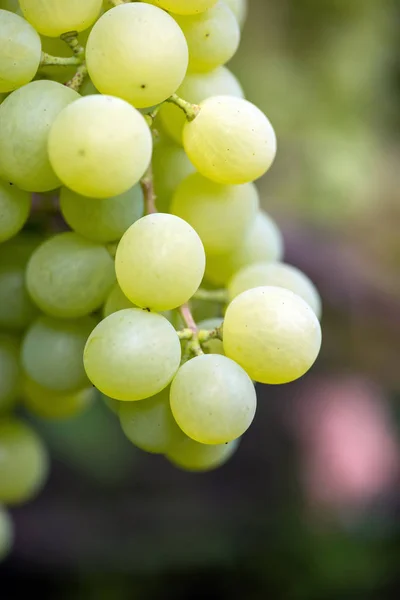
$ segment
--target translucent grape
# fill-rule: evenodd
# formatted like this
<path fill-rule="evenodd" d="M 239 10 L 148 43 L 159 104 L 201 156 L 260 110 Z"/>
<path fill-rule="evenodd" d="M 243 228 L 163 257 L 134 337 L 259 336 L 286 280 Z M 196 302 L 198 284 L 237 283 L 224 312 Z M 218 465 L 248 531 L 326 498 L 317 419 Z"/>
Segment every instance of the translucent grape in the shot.
<path fill-rule="evenodd" d="M 248 5 L 247 0 L 223 0 L 227 4 L 234 14 L 237 20 L 240 27 L 242 28 L 245 22 L 247 15 L 248 9 Z"/>
<path fill-rule="evenodd" d="M 144 308 L 150 308 L 157 311 L 173 309 L 183 304 L 191 298 L 198 288 L 204 275 L 205 263 L 205 255 L 202 243 L 198 235 L 190 225 L 178 217 L 162 213 L 148 215 L 134 223 L 123 236 L 117 250 L 115 264 L 118 282 L 125 295 L 135 304 Z"/>
<path fill-rule="evenodd" d="M 178 96 L 194 104 L 199 104 L 208 97 L 222 95 L 230 95 L 238 97 L 244 97 L 244 92 L 238 80 L 228 68 L 221 66 L 209 72 L 203 73 L 188 73 L 183 82 L 176 92 Z M 183 129 L 186 121 L 185 113 L 173 103 L 166 103 L 161 108 L 159 115 L 164 131 L 178 144 L 182 144 Z"/>
<path fill-rule="evenodd" d="M 15 186 L 0 180 L 0 242 L 4 242 L 15 235 L 21 230 L 29 215 L 31 202 L 30 195 L 26 192 L 19 189 Z"/>
<path fill-rule="evenodd" d="M 211 339 L 211 340 L 201 345 L 206 354 L 224 354 L 223 344 L 221 340 L 217 339 Z M 209 330 L 211 331 L 221 326 L 223 322 L 223 317 L 212 318 L 206 319 L 197 323 L 198 329 L 201 330 Z"/>
<path fill-rule="evenodd" d="M 33 429 L 23 422 L 14 418 L 5 418 L 0 421 L 0 502 L 7 504 L 19 504 L 29 501 L 37 494 L 44 483 L 48 472 L 48 456 L 45 448 L 41 440 Z"/>
<path fill-rule="evenodd" d="M 152 152 L 152 136 L 144 118 L 135 108 L 123 100 L 109 96 L 91 95 L 80 99 L 66 107 L 56 118 L 49 134 L 48 147 L 50 162 L 61 181 L 68 187 L 79 194 L 100 198 L 109 198 L 126 192 L 138 182 L 148 167 Z"/>
<path fill-rule="evenodd" d="M 212 470 L 221 466 L 227 462 L 238 448 L 239 440 L 234 440 L 228 443 L 216 445 L 207 445 L 199 443 L 186 436 L 184 436 L 178 443 L 174 445 L 167 455 L 168 460 L 176 466 L 184 470 L 196 472 L 200 472 Z"/>
<path fill-rule="evenodd" d="M 51 166 L 48 158 L 47 143 L 50 128 L 57 114 L 68 104 L 80 97 L 75 91 L 56 82 L 43 80 L 32 82 L 10 94 L 0 106 L 0 130 L 2 134 L 0 138 L 0 174 L 2 178 L 15 184 L 23 190 L 41 192 L 52 190 L 61 185 Z"/>
<path fill-rule="evenodd" d="M 257 287 L 266 286 L 272 286 L 281 287 L 290 290 L 305 300 L 319 319 L 321 312 L 321 300 L 318 292 L 312 281 L 302 272 L 298 269 L 290 265 L 282 263 L 258 263 L 245 267 L 236 274 L 229 283 L 228 290 L 230 300 L 247 290 Z"/>
<path fill-rule="evenodd" d="M 283 240 L 282 235 L 278 227 L 271 217 L 261 210 L 252 225 L 248 230 L 243 240 L 239 242 L 234 252 L 218 255 L 207 256 L 206 279 L 215 285 L 225 286 L 236 272 L 247 265 L 262 262 L 278 261 L 282 259 L 283 255 Z"/>
<path fill-rule="evenodd" d="M 321 330 L 319 322 L 315 314 L 304 300 L 289 290 L 277 287 L 257 287 L 242 293 L 233 300 L 226 310 L 223 331 L 225 354 L 241 365 L 252 379 L 258 382 L 272 384 L 282 384 L 296 380 L 310 369 L 317 357 L 321 346 Z"/>
<path fill-rule="evenodd" d="M 192 121 L 185 124 L 183 135 L 184 147 L 191 161 L 200 173 L 211 180 L 225 184 L 241 184 L 256 180 L 264 174 L 270 167 L 275 157 L 276 151 L 276 137 L 273 129 L 268 119 L 256 106 L 244 99 L 230 96 L 216 96 L 207 99 L 200 104 L 201 110 L 197 117 Z"/>
<path fill-rule="evenodd" d="M 0 92 L 9 92 L 31 81 L 35 75 L 39 66 L 41 55 L 41 43 L 39 35 L 31 25 L 17 14 L 0 9 Z"/>
<path fill-rule="evenodd" d="M 139 448 L 147 452 L 165 454 L 172 446 L 183 434 L 179 428 L 172 414 L 169 402 L 169 387 L 152 397 L 138 402 L 126 402 L 121 405 L 119 412 L 120 420 L 122 428 L 125 434 L 132 443 Z"/>
<path fill-rule="evenodd" d="M 250 183 L 236 186 L 218 184 L 205 178 L 198 173 L 194 173 L 185 179 L 178 187 L 174 195 L 171 207 L 171 212 L 188 222 L 198 233 L 202 241 L 207 254 L 218 254 L 233 251 L 237 244 L 237 240 L 242 238 L 256 217 L 259 206 L 259 196 L 256 186 Z"/>
<path fill-rule="evenodd" d="M 4 508 L 0 506 L 0 562 L 9 554 L 11 547 L 13 543 L 14 533 L 13 523 L 9 514 Z"/>
<path fill-rule="evenodd" d="M 66 232 L 58 234 L 41 244 L 33 254 L 28 264 L 26 279 L 29 293 L 37 305 L 46 313 L 53 316 L 64 318 L 74 318 L 84 316 L 98 309 L 104 302 L 115 281 L 114 262 L 105 247 L 90 241 L 73 232 Z"/>
<path fill-rule="evenodd" d="M 114 95 L 122 98 L 139 108 L 151 106 L 161 103 L 174 93 L 183 81 L 188 65 L 188 50 L 185 38 L 181 30 L 173 18 L 162 10 L 149 4 L 137 3 L 118 6 L 105 13 L 94 26 L 88 40 L 86 55 L 89 74 L 95 86 L 101 93 Z"/>
<path fill-rule="evenodd" d="M 119 240 L 131 224 L 143 216 L 144 208 L 143 194 L 140 185 L 136 185 L 123 194 L 112 198 L 102 199 L 82 196 L 64 187 L 60 191 L 60 207 L 65 220 L 74 231 L 92 241 L 105 243 Z"/>
<path fill-rule="evenodd" d="M 36 318 L 39 312 L 37 307 L 31 299 L 27 291 L 25 281 L 25 274 L 26 264 L 31 254 L 40 241 L 40 238 L 24 233 L 15 237 L 7 242 L 0 245 L 0 328 L 8 330 L 12 330 L 19 331 L 24 329 Z"/>
<path fill-rule="evenodd" d="M 217 0 L 150 0 L 150 3 L 155 5 L 168 11 L 179 14 L 197 14 L 202 12 L 210 8 L 216 4 Z"/>
<path fill-rule="evenodd" d="M 18 338 L 3 334 L 0 334 L 0 415 L 10 410 L 14 404 L 20 389 L 21 379 L 21 371 L 19 359 L 20 351 L 20 347 Z"/>
<path fill-rule="evenodd" d="M 110 315 L 118 311 L 130 308 L 137 308 L 134 304 L 129 301 L 122 291 L 117 282 L 110 292 L 107 298 L 103 308 L 103 319 Z"/>
<path fill-rule="evenodd" d="M 152 159 L 153 175 L 157 206 L 157 209 L 161 212 L 167 212 L 170 206 L 171 200 L 176 188 L 182 180 L 195 171 L 182 147 L 176 145 L 168 140 L 163 140 L 155 145 Z"/>
<path fill-rule="evenodd" d="M 189 49 L 189 70 L 195 72 L 202 72 L 209 71 L 225 64 L 233 57 L 239 47 L 240 39 L 240 29 L 233 13 L 224 2 L 219 1 L 210 9 L 197 15 L 173 15 L 184 33 Z"/>
<path fill-rule="evenodd" d="M 94 400 L 96 392 L 93 387 L 88 387 L 74 392 L 66 393 L 57 392 L 41 386 L 31 379 L 26 378 L 23 389 L 24 395 L 24 403 L 27 409 L 34 415 L 40 418 L 57 420 L 60 419 L 68 419 L 76 416 L 83 412 Z"/>
<path fill-rule="evenodd" d="M 102 0 L 19 0 L 21 9 L 25 17 L 34 27 L 37 31 L 43 35 L 51 37 L 58 37 L 67 32 L 75 31 L 80 32 L 91 26 L 99 16 L 102 6 Z"/>
<path fill-rule="evenodd" d="M 112 398 L 131 401 L 148 398 L 158 393 L 168 385 L 179 367 L 181 356 L 181 349 L 179 339 L 173 327 L 163 316 L 138 309 L 126 309 L 110 315 L 97 326 L 88 339 L 84 353 L 84 363 L 88 377 L 101 392 Z"/>
<path fill-rule="evenodd" d="M 232 360 L 222 355 L 205 354 L 188 361 L 179 370 L 171 385 L 170 400 L 172 413 L 181 429 L 191 438 L 198 442 L 205 444 L 219 444 L 231 441 L 241 436 L 248 428 L 253 420 L 256 409 L 256 395 L 253 383 L 243 369 Z"/>
<path fill-rule="evenodd" d="M 85 373 L 83 362 L 83 351 L 89 335 L 96 325 L 96 321 L 91 317 L 86 317 L 79 319 L 66 321 L 44 316 L 38 318 L 28 330 L 22 344 L 21 360 L 24 370 L 31 379 L 41 386 L 55 391 L 67 393 L 88 387 L 88 380 Z"/>

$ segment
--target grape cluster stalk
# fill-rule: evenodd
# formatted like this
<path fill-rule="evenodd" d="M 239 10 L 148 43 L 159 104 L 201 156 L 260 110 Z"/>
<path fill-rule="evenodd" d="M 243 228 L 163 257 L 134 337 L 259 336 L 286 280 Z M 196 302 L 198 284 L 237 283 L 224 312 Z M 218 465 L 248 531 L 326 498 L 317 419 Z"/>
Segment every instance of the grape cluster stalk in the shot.
<path fill-rule="evenodd" d="M 315 286 L 305 274 L 283 262 L 283 237 L 275 221 L 261 208 L 256 181 L 272 167 L 277 147 L 274 129 L 262 111 L 246 99 L 241 84 L 225 65 L 238 50 L 248 0 L 154 0 L 129 2 L 124 0 L 0 0 L 0 503 L 11 506 L 31 500 L 44 485 L 50 466 L 45 444 L 25 417 L 30 414 L 43 419 L 72 419 L 100 399 L 113 406 L 126 436 L 139 449 L 163 456 L 179 468 L 194 472 L 218 468 L 231 457 L 255 417 L 257 400 L 255 383 L 282 384 L 298 379 L 312 367 L 321 347 L 321 301 Z M 0 558 L 8 553 L 13 537 L 12 524 L 6 509 L 0 508 Z"/>

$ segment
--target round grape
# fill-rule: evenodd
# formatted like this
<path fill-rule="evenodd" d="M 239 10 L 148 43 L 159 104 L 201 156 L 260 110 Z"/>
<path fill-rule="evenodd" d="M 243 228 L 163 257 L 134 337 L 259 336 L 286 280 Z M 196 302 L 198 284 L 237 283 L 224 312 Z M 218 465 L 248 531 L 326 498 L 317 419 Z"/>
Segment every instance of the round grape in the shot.
<path fill-rule="evenodd" d="M 4 242 L 18 233 L 24 225 L 29 215 L 31 202 L 30 195 L 26 192 L 19 189 L 15 186 L 0 180 L 0 242 Z"/>
<path fill-rule="evenodd" d="M 51 37 L 58 37 L 65 33 L 75 31 L 79 32 L 83 31 L 92 25 L 99 15 L 102 7 L 102 0 L 19 0 L 20 6 L 25 18 L 32 24 L 37 31 L 43 35 Z"/>
<path fill-rule="evenodd" d="M 238 448 L 239 440 L 234 440 L 228 443 L 216 445 L 207 445 L 199 443 L 185 436 L 173 446 L 166 456 L 173 465 L 187 471 L 196 472 L 203 472 L 212 470 L 221 466 L 227 462 Z"/>
<path fill-rule="evenodd" d="M 95 391 L 93 387 L 84 388 L 84 389 L 68 393 L 62 393 L 51 390 L 40 385 L 30 378 L 26 378 L 23 386 L 24 398 L 24 405 L 32 414 L 40 418 L 54 420 L 63 420 L 75 417 L 83 412 L 94 401 Z"/>

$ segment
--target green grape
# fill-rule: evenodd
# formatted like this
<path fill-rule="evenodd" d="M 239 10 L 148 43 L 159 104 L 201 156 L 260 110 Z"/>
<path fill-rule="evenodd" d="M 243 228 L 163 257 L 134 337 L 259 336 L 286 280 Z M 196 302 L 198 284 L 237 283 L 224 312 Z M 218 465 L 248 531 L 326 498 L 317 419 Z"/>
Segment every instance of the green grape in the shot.
<path fill-rule="evenodd" d="M 0 334 L 0 415 L 12 409 L 16 399 L 20 390 L 21 378 L 21 371 L 19 359 L 20 353 L 20 345 L 17 338 L 4 334 Z"/>
<path fill-rule="evenodd" d="M 28 83 L 32 80 L 36 73 L 41 59 L 41 43 L 39 35 L 29 23 L 16 14 L 0 9 L 0 92 L 8 92 Z"/>
<path fill-rule="evenodd" d="M 47 151 L 47 141 L 50 128 L 58 113 L 68 104 L 79 97 L 78 93 L 71 89 L 56 82 L 43 80 L 32 82 L 10 94 L 0 106 L 0 130 L 2 134 L 0 138 L 0 174 L 2 178 L 15 184 L 23 190 L 41 192 L 52 190 L 61 185 L 50 164 Z"/>
<path fill-rule="evenodd" d="M 49 133 L 48 148 L 50 162 L 61 181 L 74 191 L 85 196 L 100 198 L 109 198 L 126 192 L 140 180 L 150 163 L 152 151 L 152 138 L 150 130 L 143 116 L 130 104 L 119 98 L 100 95 L 91 95 L 80 99 L 66 107 L 56 118 Z"/>
<path fill-rule="evenodd" d="M 41 386 L 57 392 L 69 393 L 87 387 L 88 383 L 83 364 L 83 351 L 89 335 L 96 325 L 96 321 L 91 317 L 85 317 L 74 320 L 61 320 L 43 316 L 37 319 L 28 330 L 24 338 L 22 345 L 21 359 L 24 370 L 31 379 Z"/>
<path fill-rule="evenodd" d="M 158 311 L 174 309 L 188 301 L 198 289 L 204 274 L 205 264 L 205 255 L 202 243 L 198 235 L 190 225 L 178 217 L 162 213 L 148 215 L 133 224 L 123 236 L 118 246 L 115 261 L 116 272 L 119 285 L 126 296 L 136 305 Z"/>
<path fill-rule="evenodd" d="M 89 77 L 86 77 L 83 83 L 80 88 L 79 93 L 83 96 L 87 96 L 97 94 L 99 93 L 92 82 Z"/>
<path fill-rule="evenodd" d="M 233 13 L 224 2 L 219 1 L 210 9 L 197 15 L 174 15 L 175 20 L 181 28 L 185 36 L 189 50 L 189 70 L 193 72 L 203 72 L 210 71 L 228 62 L 234 55 L 239 47 L 240 39 L 240 29 Z"/>
<path fill-rule="evenodd" d="M 188 222 L 196 231 L 199 235 L 207 255 L 225 253 L 234 250 L 237 245 L 237 240 L 242 238 L 256 217 L 259 206 L 259 197 L 257 189 L 254 184 L 250 183 L 242 185 L 222 185 L 205 178 L 197 172 L 186 178 L 178 187 L 174 195 L 171 207 L 171 212 Z"/>
<path fill-rule="evenodd" d="M 207 445 L 199 443 L 185 436 L 167 452 L 166 456 L 172 464 L 184 470 L 196 472 L 210 471 L 219 467 L 226 463 L 236 451 L 239 444 L 239 440 L 234 440 L 228 443 L 216 445 Z"/>
<path fill-rule="evenodd" d="M 163 316 L 138 309 L 125 309 L 110 315 L 99 324 L 90 335 L 84 351 L 84 363 L 87 375 L 94 385 L 104 394 L 114 399 L 127 401 L 140 400 L 151 397 L 167 387 L 179 367 L 181 356 L 181 348 L 179 339 L 173 327 Z"/>
<path fill-rule="evenodd" d="M 50 37 L 58 37 L 67 32 L 75 31 L 79 32 L 83 31 L 92 25 L 99 16 L 102 6 L 102 0 L 19 0 L 20 6 L 25 18 L 34 26 L 37 31 L 43 35 Z"/>
<path fill-rule="evenodd" d="M 117 416 L 119 416 L 119 413 L 121 405 L 124 404 L 119 401 L 109 397 L 103 394 L 100 394 L 101 398 L 103 401 L 106 407 Z"/>
<path fill-rule="evenodd" d="M 276 262 L 277 263 L 257 263 L 248 266 L 239 271 L 231 280 L 228 287 L 228 292 L 230 301 L 243 292 L 256 287 L 267 286 L 281 287 L 290 290 L 302 298 L 312 309 L 318 318 L 321 316 L 321 300 L 318 292 L 312 281 L 302 272 L 298 269 L 290 265 Z"/>
<path fill-rule="evenodd" d="M 143 216 L 144 208 L 143 193 L 140 185 L 136 185 L 129 190 L 117 197 L 102 199 L 82 196 L 65 187 L 61 188 L 60 197 L 60 208 L 65 220 L 74 231 L 92 241 L 105 243 L 119 240 L 131 224 Z"/>
<path fill-rule="evenodd" d="M 0 0 L 0 8 L 11 12 L 19 12 L 20 10 L 19 4 L 18 0 Z"/>
<path fill-rule="evenodd" d="M 259 178 L 269 169 L 275 157 L 276 151 L 276 140 L 275 133 L 268 119 L 256 106 L 244 99 L 228 96 L 215 96 L 207 99 L 200 104 L 201 109 L 197 117 L 192 121 L 185 124 L 183 135 L 184 147 L 189 158 L 200 173 L 211 180 L 224 184 L 243 184 Z"/>
<path fill-rule="evenodd" d="M 84 238 L 73 232 L 67 232 L 58 234 L 41 244 L 32 255 L 27 267 L 26 279 L 28 291 L 34 301 L 42 311 L 50 315 L 63 318 L 77 318 L 88 314 L 100 308 L 104 302 L 115 281 L 114 263 L 110 255 L 105 247 Z"/>
<path fill-rule="evenodd" d="M 202 12 L 210 8 L 216 4 L 217 0 L 150 0 L 149 3 L 164 9 L 171 12 L 179 14 L 197 14 Z"/>
<path fill-rule="evenodd" d="M 252 422 L 256 411 L 256 393 L 252 381 L 242 368 L 232 360 L 222 355 L 204 354 L 186 362 L 179 370 L 171 385 L 170 400 L 172 413 L 180 428 L 191 438 L 198 442 L 205 444 L 220 444 L 231 441 L 241 436 L 248 428 Z"/>
<path fill-rule="evenodd" d="M 188 73 L 185 78 L 182 84 L 177 91 L 177 95 L 194 104 L 199 104 L 208 97 L 222 95 L 230 95 L 243 98 L 244 94 L 242 87 L 236 78 L 227 67 L 221 66 L 209 72 L 203 73 Z M 162 124 L 164 131 L 177 143 L 182 145 L 182 140 L 183 130 L 186 120 L 184 112 L 173 103 L 166 103 L 161 108 L 159 112 L 159 118 Z"/>
<path fill-rule="evenodd" d="M 213 339 L 201 345 L 203 349 L 206 354 L 224 354 L 223 344 L 221 340 L 217 339 Z M 198 329 L 201 330 L 212 330 L 217 328 L 221 326 L 223 322 L 223 318 L 221 317 L 212 318 L 206 319 L 197 323 Z"/>
<path fill-rule="evenodd" d="M 195 171 L 182 147 L 176 145 L 168 140 L 161 140 L 155 145 L 152 160 L 154 186 L 156 195 L 157 207 L 160 212 L 168 212 L 172 197 L 176 188 L 182 180 Z"/>
<path fill-rule="evenodd" d="M 26 378 L 23 386 L 24 402 L 25 407 L 34 415 L 40 418 L 49 419 L 60 420 L 72 418 L 80 414 L 94 401 L 95 391 L 93 387 L 84 388 L 84 389 L 68 393 L 57 392 L 44 387 L 40 385 L 30 378 Z"/>
<path fill-rule="evenodd" d="M 179 428 L 172 414 L 169 402 L 169 386 L 158 394 L 150 398 L 136 402 L 126 402 L 121 405 L 119 413 L 121 425 L 125 434 L 132 443 L 139 448 L 147 452 L 165 454 L 183 434 Z"/>
<path fill-rule="evenodd" d="M 6 97 L 8 95 L 1 93 L 0 94 L 0 105 Z"/>
<path fill-rule="evenodd" d="M 0 245 L 0 329 L 20 331 L 26 328 L 38 315 L 38 309 L 31 299 L 27 291 L 25 281 L 25 273 L 26 265 L 32 252 L 40 242 L 41 238 L 31 234 L 23 233 Z"/>
<path fill-rule="evenodd" d="M 95 25 L 89 37 L 86 49 L 86 56 L 89 75 L 95 86 L 101 93 L 114 95 L 124 99 L 138 108 L 142 108 L 159 104 L 173 94 L 182 82 L 188 66 L 188 49 L 184 35 L 174 19 L 164 11 L 148 4 L 137 3 L 117 6 L 103 15 Z"/>
<path fill-rule="evenodd" d="M 0 562 L 6 558 L 9 553 L 13 543 L 14 535 L 14 530 L 13 523 L 9 514 L 0 504 Z"/>
<path fill-rule="evenodd" d="M 30 426 L 15 418 L 5 418 L 0 420 L 0 502 L 7 504 L 22 504 L 32 499 L 39 491 L 47 478 L 49 463 L 47 452 L 40 438 Z"/>
<path fill-rule="evenodd" d="M 130 308 L 137 308 L 134 304 L 129 301 L 122 291 L 117 282 L 110 292 L 107 298 L 103 307 L 103 319 L 114 313 L 118 311 Z"/>
<path fill-rule="evenodd" d="M 254 288 L 244 292 L 235 298 L 226 310 L 223 329 L 223 344 L 226 355 L 241 365 L 253 380 L 261 383 L 280 384 L 291 382 L 302 376 L 311 368 L 319 353 L 321 345 L 321 330 L 319 322 L 313 311 L 303 299 L 287 289 L 272 286 Z"/>
<path fill-rule="evenodd" d="M 4 242 L 18 233 L 24 225 L 29 215 L 31 202 L 30 195 L 26 192 L 19 189 L 12 184 L 7 183 L 0 180 L 0 242 Z"/>
<path fill-rule="evenodd" d="M 234 14 L 239 24 L 240 28 L 242 28 L 245 22 L 247 16 L 248 8 L 247 0 L 224 0 L 225 4 L 227 4 Z"/>
<path fill-rule="evenodd" d="M 237 246 L 233 252 L 219 255 L 207 256 L 206 278 L 213 284 L 219 286 L 226 286 L 233 275 L 245 266 L 259 262 L 280 261 L 283 256 L 283 240 L 282 235 L 278 227 L 268 214 L 260 210 L 254 222 L 247 232 L 244 238 Z"/>

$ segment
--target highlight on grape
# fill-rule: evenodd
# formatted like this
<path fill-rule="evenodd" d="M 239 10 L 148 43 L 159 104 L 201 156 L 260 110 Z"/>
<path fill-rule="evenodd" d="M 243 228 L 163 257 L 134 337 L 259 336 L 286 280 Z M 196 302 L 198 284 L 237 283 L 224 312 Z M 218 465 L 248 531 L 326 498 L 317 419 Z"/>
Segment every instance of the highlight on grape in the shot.
<path fill-rule="evenodd" d="M 321 299 L 309 277 L 284 262 L 283 236 L 274 220 L 262 209 L 255 181 L 270 169 L 278 147 L 273 126 L 260 109 L 246 99 L 240 83 L 225 65 L 237 51 L 248 7 L 246 0 L 25 0 L 0 2 L 0 559 L 9 552 L 14 532 L 7 507 L 31 500 L 43 487 L 50 467 L 46 446 L 25 418 L 30 414 L 43 419 L 71 419 L 102 398 L 117 413 L 123 434 L 140 450 L 162 455 L 178 468 L 194 472 L 212 470 L 226 463 L 239 447 L 239 442 L 255 418 L 257 400 L 255 383 L 284 384 L 303 376 L 314 364 L 321 346 Z"/>

